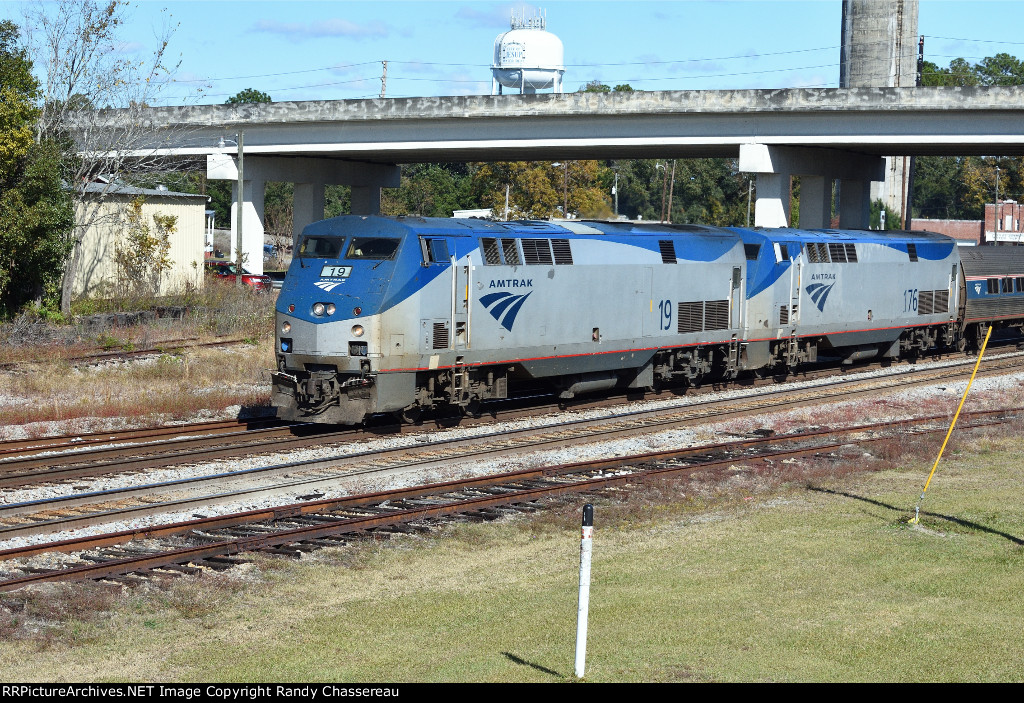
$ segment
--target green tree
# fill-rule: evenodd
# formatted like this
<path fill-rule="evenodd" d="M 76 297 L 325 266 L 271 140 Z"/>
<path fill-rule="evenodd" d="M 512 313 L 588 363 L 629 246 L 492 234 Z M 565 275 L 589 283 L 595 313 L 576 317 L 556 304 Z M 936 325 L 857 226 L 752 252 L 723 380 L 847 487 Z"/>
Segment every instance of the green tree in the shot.
<path fill-rule="evenodd" d="M 581 87 L 578 92 L 601 93 L 608 93 L 612 92 L 612 88 L 598 80 L 596 79 L 590 81 Z"/>
<path fill-rule="evenodd" d="M 947 68 L 941 68 L 932 62 L 925 61 L 922 68 L 922 86 L 958 86 L 963 87 L 979 85 L 979 79 L 975 70 L 966 60 L 959 58 L 953 60 Z"/>
<path fill-rule="evenodd" d="M 393 215 L 418 215 L 428 217 L 451 217 L 455 210 L 467 208 L 475 204 L 470 193 L 470 180 L 467 169 L 464 164 L 408 164 L 403 167 L 400 187 L 395 189 L 385 189 L 382 195 L 382 214 Z"/>
<path fill-rule="evenodd" d="M 229 105 L 244 104 L 271 103 L 273 101 L 270 95 L 264 92 L 251 88 L 246 88 L 226 100 L 224 104 L 231 104 Z"/>
<path fill-rule="evenodd" d="M 587 83 L 580 88 L 578 92 L 610 93 L 613 92 L 634 92 L 634 89 L 628 84 L 621 84 L 617 85 L 613 88 L 596 79 Z"/>
<path fill-rule="evenodd" d="M 59 303 L 60 283 L 65 259 L 70 250 L 70 237 L 74 224 L 74 211 L 70 197 L 61 182 L 69 176 L 60 145 L 49 139 L 33 140 L 33 132 L 40 113 L 35 106 L 39 91 L 26 50 L 20 46 L 18 27 L 9 21 L 0 21 L 0 310 L 9 314 L 32 302 L 45 311 L 53 311 Z"/>
<path fill-rule="evenodd" d="M 974 66 L 974 71 L 978 75 L 980 84 L 994 86 L 1015 86 L 1024 84 L 1024 63 L 1009 54 L 1000 53 L 992 57 L 987 57 Z"/>
<path fill-rule="evenodd" d="M 503 216 L 507 192 L 510 219 L 537 219 L 566 216 L 563 210 L 567 207 L 569 216 L 592 218 L 607 217 L 611 215 L 610 199 L 603 184 L 607 179 L 602 172 L 604 168 L 595 160 L 558 162 L 502 162 L 477 164 L 472 177 L 472 195 L 478 200 L 480 207 L 489 208 L 499 217 Z"/>
<path fill-rule="evenodd" d="M 24 49 L 19 47 L 19 34 L 17 26 L 8 20 L 0 23 L 0 179 L 7 180 L 17 169 L 30 149 L 34 134 L 33 126 L 39 112 L 33 103 L 38 96 L 38 84 L 32 75 L 31 64 Z"/>
<path fill-rule="evenodd" d="M 115 247 L 115 260 L 118 270 L 117 289 L 118 295 L 130 297 L 145 297 L 158 295 L 163 275 L 173 266 L 170 256 L 170 238 L 177 229 L 177 217 L 157 213 L 153 215 L 153 228 L 149 226 L 143 215 L 144 200 L 140 197 L 133 200 L 126 209 L 123 233 Z"/>
<path fill-rule="evenodd" d="M 916 158 L 911 210 L 913 217 L 948 219 L 983 219 L 985 205 L 992 202 L 996 196 L 996 169 L 999 169 L 999 199 L 1021 199 L 1024 195 L 1024 157 L 939 157 L 923 156 Z M 947 68 L 941 68 L 930 62 L 925 62 L 921 83 L 927 86 L 1007 86 L 1024 85 L 1024 62 L 1006 53 L 1000 53 L 973 64 L 962 58 L 953 59 Z"/>

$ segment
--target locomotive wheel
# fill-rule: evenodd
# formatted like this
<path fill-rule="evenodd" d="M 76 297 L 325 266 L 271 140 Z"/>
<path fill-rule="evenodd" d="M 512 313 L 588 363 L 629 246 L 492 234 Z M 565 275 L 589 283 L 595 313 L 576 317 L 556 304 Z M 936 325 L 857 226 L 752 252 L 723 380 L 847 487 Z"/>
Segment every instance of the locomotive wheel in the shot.
<path fill-rule="evenodd" d="M 421 406 L 413 406 L 396 413 L 400 421 L 404 424 L 417 424 L 422 420 L 423 410 Z"/>

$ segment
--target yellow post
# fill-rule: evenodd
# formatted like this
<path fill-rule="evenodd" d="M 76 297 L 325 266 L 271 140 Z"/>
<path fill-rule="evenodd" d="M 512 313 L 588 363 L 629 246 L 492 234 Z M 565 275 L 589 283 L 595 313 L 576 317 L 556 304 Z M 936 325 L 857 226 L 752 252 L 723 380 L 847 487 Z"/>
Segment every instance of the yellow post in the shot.
<path fill-rule="evenodd" d="M 935 473 L 939 462 L 955 426 L 979 367 L 988 342 L 991 335 L 992 327 L 989 326 L 984 342 L 979 352 L 978 357 L 971 376 L 959 405 L 941 447 L 915 508 L 915 517 L 908 522 L 915 524 L 919 523 L 919 515 L 920 505 Z"/>

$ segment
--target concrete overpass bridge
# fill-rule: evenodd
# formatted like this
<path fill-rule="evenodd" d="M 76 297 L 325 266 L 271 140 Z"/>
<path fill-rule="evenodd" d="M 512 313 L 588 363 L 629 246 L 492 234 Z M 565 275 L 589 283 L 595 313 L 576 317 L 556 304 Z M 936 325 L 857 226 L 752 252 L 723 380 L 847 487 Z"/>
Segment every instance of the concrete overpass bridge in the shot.
<path fill-rule="evenodd" d="M 739 158 L 739 170 L 757 175 L 756 226 L 784 227 L 788 220 L 790 175 L 801 175 L 801 225 L 826 228 L 830 219 L 832 181 L 841 180 L 840 226 L 860 229 L 868 225 L 870 182 L 884 180 L 884 155 L 1024 155 L 1024 87 L 975 87 L 971 88 L 875 88 L 585 93 L 292 102 L 240 105 L 147 108 L 141 114 L 149 137 L 137 153 L 206 156 L 208 177 L 237 181 L 237 146 L 217 147 L 218 140 L 244 130 L 244 247 L 254 268 L 261 268 L 263 190 L 269 180 L 295 183 L 294 222 L 295 232 L 323 217 L 325 184 L 350 184 L 354 214 L 378 213 L 381 187 L 398 187 L 401 163 L 421 162 L 720 157 Z"/>

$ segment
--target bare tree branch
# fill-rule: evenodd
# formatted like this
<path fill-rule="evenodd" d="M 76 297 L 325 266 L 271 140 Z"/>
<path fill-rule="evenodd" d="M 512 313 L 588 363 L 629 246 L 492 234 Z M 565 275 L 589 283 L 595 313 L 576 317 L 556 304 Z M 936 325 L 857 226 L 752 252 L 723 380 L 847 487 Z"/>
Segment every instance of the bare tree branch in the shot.
<path fill-rule="evenodd" d="M 176 27 L 166 25 L 156 37 L 156 47 L 148 58 L 139 60 L 127 53 L 119 35 L 129 4 L 124 0 L 60 0 L 52 4 L 37 1 L 26 14 L 27 40 L 44 75 L 42 114 L 37 127 L 36 140 L 54 139 L 63 145 L 70 169 L 77 212 L 74 248 L 65 268 L 61 299 L 62 312 L 69 312 L 73 287 L 82 256 L 81 243 L 86 230 L 100 224 L 105 212 L 103 205 L 111 193 L 130 185 L 141 185 L 168 168 L 168 158 L 157 154 L 155 145 L 163 141 L 155 129 L 140 118 L 141 110 L 160 101 L 163 92 L 173 84 L 174 74 L 181 62 L 170 59 L 167 46 Z"/>

